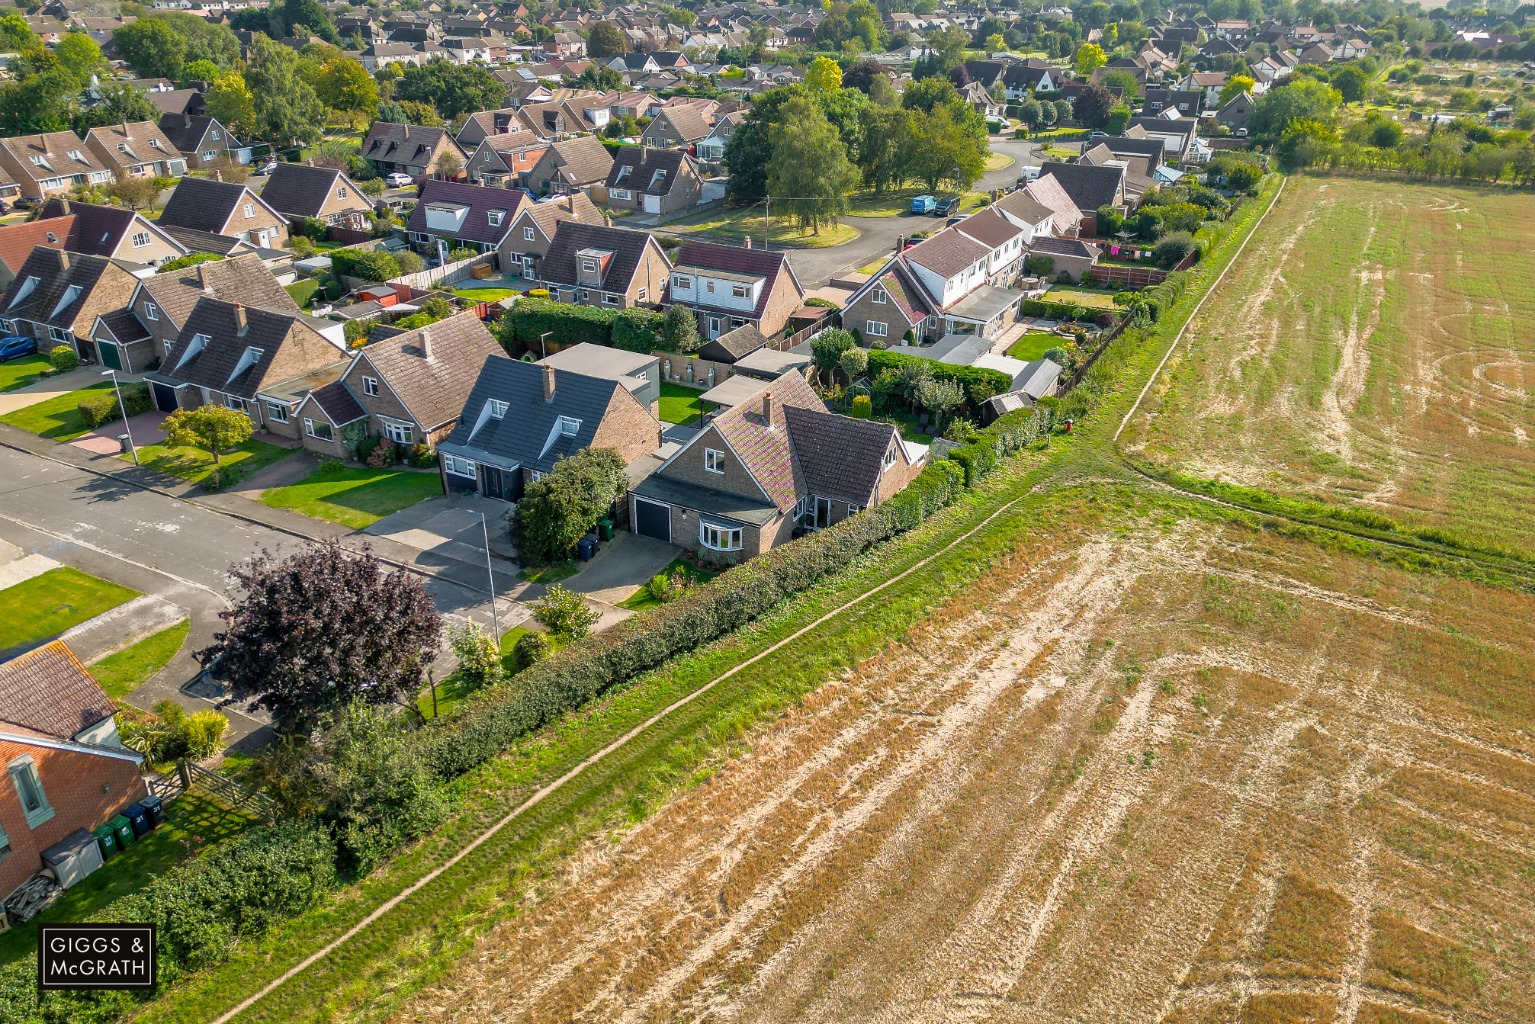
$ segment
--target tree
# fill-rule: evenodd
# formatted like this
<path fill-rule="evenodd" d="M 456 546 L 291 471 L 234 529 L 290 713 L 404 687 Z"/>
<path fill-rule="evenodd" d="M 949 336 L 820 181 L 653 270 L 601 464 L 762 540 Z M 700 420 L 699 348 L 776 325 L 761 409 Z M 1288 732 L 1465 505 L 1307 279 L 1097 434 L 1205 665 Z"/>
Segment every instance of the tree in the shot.
<path fill-rule="evenodd" d="M 344 56 L 336 56 L 322 64 L 314 85 L 316 94 L 327 106 L 344 114 L 354 127 L 359 121 L 371 122 L 377 113 L 379 96 L 377 83 L 358 60 Z"/>
<path fill-rule="evenodd" d="M 42 42 L 21 14 L 14 10 L 0 16 L 0 52 L 11 53 L 19 53 L 42 48 Z"/>
<path fill-rule="evenodd" d="M 200 59 L 192 61 L 188 61 L 182 68 L 180 82 L 184 83 L 199 82 L 206 82 L 210 83 L 218 78 L 223 70 L 213 61 L 205 59 Z"/>
<path fill-rule="evenodd" d="M 1394 121 L 1382 119 L 1376 123 L 1370 131 L 1369 138 L 1370 145 L 1382 149 L 1393 149 L 1401 144 L 1405 136 L 1404 131 L 1400 124 Z"/>
<path fill-rule="evenodd" d="M 254 130 L 256 126 L 256 115 L 254 98 L 243 77 L 238 72 L 228 72 L 212 82 L 205 96 L 205 111 L 233 132 L 243 135 Z"/>
<path fill-rule="evenodd" d="M 829 57 L 822 56 L 815 59 L 806 73 L 806 84 L 815 91 L 821 92 L 842 89 L 843 75 L 841 67 Z"/>
<path fill-rule="evenodd" d="M 1122 98 L 1126 101 L 1131 101 L 1140 95 L 1140 85 L 1134 75 L 1122 68 L 1107 69 L 1099 77 L 1100 83 L 1111 90 L 1117 88 L 1121 90 Z"/>
<path fill-rule="evenodd" d="M 600 618 L 600 614 L 587 605 L 580 595 L 555 582 L 544 597 L 532 603 L 534 618 L 547 629 L 552 636 L 566 642 L 580 640 L 589 634 L 591 628 Z"/>
<path fill-rule="evenodd" d="M 54 45 L 53 54 L 59 67 L 68 73 L 81 89 L 88 83 L 93 75 L 108 70 L 108 65 L 98 44 L 83 32 L 68 32 Z"/>
<path fill-rule="evenodd" d="M 1329 121 L 1343 99 L 1338 90 L 1324 83 L 1308 78 L 1292 76 L 1281 84 L 1271 88 L 1255 101 L 1253 112 L 1249 120 L 1249 128 L 1254 136 L 1272 139 L 1281 136 L 1294 120 Z"/>
<path fill-rule="evenodd" d="M 242 412 L 216 405 L 205 405 L 190 409 L 178 409 L 167 417 L 163 427 L 169 444 L 176 447 L 200 448 L 211 454 L 215 468 L 214 474 L 210 475 L 208 486 L 216 488 L 223 454 L 250 439 L 253 432 L 252 420 Z"/>
<path fill-rule="evenodd" d="M 587 43 L 587 55 L 594 60 L 602 60 L 626 53 L 628 48 L 626 37 L 618 25 L 610 21 L 599 21 L 592 27 Z"/>
<path fill-rule="evenodd" d="M 299 56 L 290 49 L 266 37 L 257 35 L 254 39 L 245 78 L 254 106 L 255 131 L 258 136 L 276 144 L 313 143 L 321 137 L 326 109 L 313 90 L 299 75 Z"/>
<path fill-rule="evenodd" d="M 911 177 L 924 183 L 929 190 L 936 190 L 941 182 L 948 181 L 958 190 L 967 190 L 983 174 L 987 152 L 987 140 L 983 121 L 978 135 L 971 120 L 980 120 L 967 106 L 957 116 L 952 107 L 938 106 L 928 113 L 914 112 L 911 117 L 912 135 L 906 148 L 907 166 Z"/>
<path fill-rule="evenodd" d="M 1218 99 L 1218 106 L 1223 106 L 1239 95 L 1245 93 L 1250 94 L 1255 86 L 1255 79 L 1246 75 L 1237 74 L 1229 77 L 1227 82 L 1220 92 Z"/>
<path fill-rule="evenodd" d="M 152 206 L 164 189 L 160 179 L 134 176 L 121 178 L 106 187 L 105 191 L 112 198 L 131 210 L 138 210 Z"/>
<path fill-rule="evenodd" d="M 433 172 L 443 179 L 451 179 L 457 176 L 463 167 L 463 161 L 456 151 L 446 147 L 433 164 Z"/>
<path fill-rule="evenodd" d="M 1073 114 L 1076 120 L 1085 127 L 1094 130 L 1100 130 L 1107 124 L 1115 106 L 1114 97 L 1106 87 L 1101 84 L 1090 84 L 1078 96 L 1073 106 Z"/>
<path fill-rule="evenodd" d="M 725 162 L 730 171 L 729 192 L 736 197 L 754 199 L 764 197 L 767 187 L 767 167 L 773 153 L 769 133 L 774 123 L 780 119 L 783 108 L 790 100 L 808 93 L 801 85 L 768 90 L 754 101 L 746 117 L 731 135 L 726 145 Z"/>
<path fill-rule="evenodd" d="M 599 519 L 608 514 L 614 502 L 628 490 L 623 458 L 610 448 L 587 448 L 557 462 L 550 472 L 528 486 L 516 512 L 516 520 L 519 552 L 524 559 L 539 564 L 551 564 L 568 558 L 582 537 L 592 531 Z"/>
<path fill-rule="evenodd" d="M 1192 253 L 1197 251 L 1197 244 L 1192 235 L 1185 231 L 1171 232 L 1159 239 L 1153 250 L 1153 258 L 1159 267 L 1170 270 Z"/>
<path fill-rule="evenodd" d="M 822 332 L 811 340 L 811 349 L 813 361 L 818 375 L 829 381 L 836 370 L 840 368 L 843 355 L 859 345 L 852 332 L 838 328 L 834 328 Z"/>
<path fill-rule="evenodd" d="M 1076 51 L 1074 58 L 1074 67 L 1078 76 L 1084 79 L 1089 78 L 1093 72 L 1107 64 L 1107 57 L 1102 47 L 1095 43 L 1084 43 Z"/>
<path fill-rule="evenodd" d="M 126 84 L 104 86 L 101 102 L 92 107 L 82 110 L 75 120 L 75 125 L 80 134 L 92 127 L 149 121 L 158 121 L 161 113 L 148 100 L 141 91 Z"/>
<path fill-rule="evenodd" d="M 1369 81 L 1368 76 L 1358 66 L 1350 65 L 1339 69 L 1332 77 L 1332 85 L 1339 93 L 1343 103 L 1359 103 L 1365 98 Z"/>
<path fill-rule="evenodd" d="M 868 351 L 860 347 L 853 347 L 843 352 L 840 357 L 838 365 L 849 385 L 853 384 L 857 379 L 866 373 L 869 361 Z"/>
<path fill-rule="evenodd" d="M 667 309 L 660 331 L 660 337 L 668 349 L 681 353 L 691 353 L 699 349 L 700 341 L 697 318 L 693 312 L 683 305 L 675 304 Z"/>
<path fill-rule="evenodd" d="M 934 413 L 935 419 L 932 429 L 935 434 L 941 434 L 941 425 L 946 414 L 962 405 L 965 399 L 964 392 L 959 383 L 949 378 L 940 378 L 928 376 L 922 379 L 917 388 L 917 400 L 925 408 Z"/>
<path fill-rule="evenodd" d="M 846 147 L 818 104 L 808 97 L 797 97 L 784 106 L 784 123 L 773 125 L 769 132 L 772 154 L 767 167 L 767 185 L 770 195 L 778 197 L 800 226 L 818 235 L 823 224 L 833 223 L 846 211 L 848 195 L 858 184 L 858 170 L 848 158 Z"/>
<path fill-rule="evenodd" d="M 237 594 L 230 609 L 219 614 L 227 626 L 195 657 L 207 667 L 217 662 L 217 673 L 227 680 L 235 697 L 270 711 L 275 727 L 284 734 L 310 734 L 325 716 L 353 701 L 374 705 L 394 703 L 411 708 L 440 644 L 441 621 L 421 578 L 403 569 L 389 571 L 371 552 L 346 550 L 334 539 L 309 545 L 282 559 L 266 551 L 230 571 Z"/>
<path fill-rule="evenodd" d="M 872 97 L 873 83 L 875 79 L 885 79 L 888 85 L 889 73 L 883 66 L 872 60 L 862 60 L 848 68 L 842 77 L 842 86 L 846 88 L 856 88 Z"/>
<path fill-rule="evenodd" d="M 900 107 L 888 108 L 870 108 L 864 130 L 864 143 L 859 165 L 865 182 L 877 192 L 899 187 L 906 180 L 909 164 L 907 148 L 912 136 L 911 120 L 912 112 Z"/>
<path fill-rule="evenodd" d="M 395 88 L 395 98 L 431 104 L 444 119 L 453 120 L 461 115 L 501 107 L 505 99 L 505 86 L 487 68 L 471 65 L 457 65 L 443 58 L 435 58 L 423 65 L 414 65 L 406 69 Z"/>
<path fill-rule="evenodd" d="M 1040 129 L 1044 122 L 1040 101 L 1030 98 L 1022 101 L 1018 104 L 1018 115 L 1019 119 L 1028 131 L 1036 131 Z"/>
<path fill-rule="evenodd" d="M 591 89 L 603 91 L 620 91 L 626 86 L 623 75 L 615 69 L 593 63 L 575 77 L 566 79 L 567 85 L 573 88 Z"/>
<path fill-rule="evenodd" d="M 139 77 L 165 77 L 179 82 L 186 61 L 187 39 L 162 18 L 146 17 L 116 29 L 113 35 L 114 45 L 119 55 Z"/>

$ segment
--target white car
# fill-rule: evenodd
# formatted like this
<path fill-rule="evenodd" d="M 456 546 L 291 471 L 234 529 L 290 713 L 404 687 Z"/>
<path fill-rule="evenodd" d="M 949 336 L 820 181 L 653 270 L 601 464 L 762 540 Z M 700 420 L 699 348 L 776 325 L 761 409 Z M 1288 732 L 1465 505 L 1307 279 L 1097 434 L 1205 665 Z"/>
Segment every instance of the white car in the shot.
<path fill-rule="evenodd" d="M 411 176 L 401 172 L 392 172 L 387 175 L 385 180 L 388 185 L 393 188 L 400 188 L 408 186 L 412 184 L 414 180 Z"/>

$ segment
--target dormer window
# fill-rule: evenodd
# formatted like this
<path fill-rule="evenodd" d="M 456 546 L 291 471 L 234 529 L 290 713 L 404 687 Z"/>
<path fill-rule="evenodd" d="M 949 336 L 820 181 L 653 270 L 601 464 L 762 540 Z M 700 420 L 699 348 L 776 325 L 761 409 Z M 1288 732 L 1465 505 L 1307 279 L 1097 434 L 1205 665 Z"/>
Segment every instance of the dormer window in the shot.
<path fill-rule="evenodd" d="M 77 149 L 73 149 L 68 152 L 69 157 L 74 160 L 81 162 L 86 162 L 83 153 Z"/>
<path fill-rule="evenodd" d="M 674 277 L 674 283 L 675 287 L 685 290 L 691 290 L 693 286 L 693 281 L 691 277 L 679 276 Z"/>
<path fill-rule="evenodd" d="M 212 141 L 220 141 L 220 133 L 215 129 L 210 132 L 210 137 Z"/>
<path fill-rule="evenodd" d="M 564 436 L 569 437 L 573 437 L 578 434 L 581 426 L 581 420 L 566 416 L 561 416 L 559 420 L 560 433 Z"/>
<path fill-rule="evenodd" d="M 736 298 L 744 298 L 748 296 L 748 289 L 746 285 L 742 284 L 732 284 L 732 295 Z"/>
<path fill-rule="evenodd" d="M 508 405 L 505 401 L 492 399 L 487 402 L 487 409 L 491 417 L 498 420 L 504 417 L 508 409 Z"/>
<path fill-rule="evenodd" d="M 504 218 L 504 211 L 500 210 L 487 211 L 487 219 L 490 226 L 500 226 Z"/>

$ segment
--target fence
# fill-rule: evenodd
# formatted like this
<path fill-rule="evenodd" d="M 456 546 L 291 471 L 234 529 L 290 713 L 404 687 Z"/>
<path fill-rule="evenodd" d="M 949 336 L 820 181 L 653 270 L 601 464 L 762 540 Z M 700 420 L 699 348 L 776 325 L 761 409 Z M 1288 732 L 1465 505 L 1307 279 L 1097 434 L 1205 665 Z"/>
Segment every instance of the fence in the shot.
<path fill-rule="evenodd" d="M 779 352 L 787 351 L 828 329 L 840 326 L 841 322 L 840 312 L 832 311 L 829 316 L 823 318 L 799 330 L 776 341 L 770 341 L 768 346 Z"/>
<path fill-rule="evenodd" d="M 472 257 L 392 279 L 387 283 L 397 286 L 404 285 L 416 291 L 429 291 L 436 287 L 451 285 L 470 276 L 474 267 L 481 264 L 488 263 L 495 267 L 497 258 L 496 252 L 478 253 Z"/>
<path fill-rule="evenodd" d="M 1109 285 L 1120 285 L 1132 288 L 1142 288 L 1155 286 L 1166 279 L 1168 272 L 1159 268 L 1149 267 L 1133 267 L 1097 264 L 1091 268 L 1090 278 L 1094 284 Z"/>
<path fill-rule="evenodd" d="M 345 246 L 355 245 L 375 239 L 370 230 L 348 228 L 336 225 L 327 226 L 326 232 L 328 241 L 340 243 Z"/>
<path fill-rule="evenodd" d="M 1058 388 L 1058 393 L 1064 395 L 1080 383 L 1088 371 L 1113 340 L 1126 329 L 1130 321 L 1129 315 L 1122 315 L 1111 327 L 1099 336 L 1097 346 L 1066 382 Z"/>
<path fill-rule="evenodd" d="M 193 762 L 182 760 L 177 762 L 177 774 L 182 784 L 182 792 L 191 789 L 194 785 L 211 793 L 232 809 L 246 813 L 269 822 L 275 822 L 277 818 L 277 806 L 271 799 L 260 793 L 246 788 L 233 780 L 208 770 Z"/>

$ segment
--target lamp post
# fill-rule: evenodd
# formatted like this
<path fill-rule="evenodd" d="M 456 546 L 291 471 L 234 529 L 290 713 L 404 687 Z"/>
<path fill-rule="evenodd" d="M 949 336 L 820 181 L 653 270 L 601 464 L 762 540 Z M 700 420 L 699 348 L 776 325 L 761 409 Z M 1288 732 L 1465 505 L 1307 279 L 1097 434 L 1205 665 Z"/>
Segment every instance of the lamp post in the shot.
<path fill-rule="evenodd" d="M 121 395 L 120 384 L 116 375 L 116 371 L 112 369 L 102 370 L 102 376 L 111 377 L 119 408 L 123 416 L 125 433 L 128 438 L 133 460 L 136 466 L 141 465 L 135 442 L 132 436 L 125 404 Z"/>
<path fill-rule="evenodd" d="M 484 538 L 491 610 L 496 647 L 500 650 L 500 635 L 498 614 L 496 606 L 496 590 L 491 559 L 491 551 L 488 536 L 488 522 L 484 513 L 481 512 L 482 530 Z"/>
<path fill-rule="evenodd" d="M 552 335 L 553 331 L 547 331 L 540 334 L 541 354 L 543 359 L 547 359 L 547 338 Z"/>

